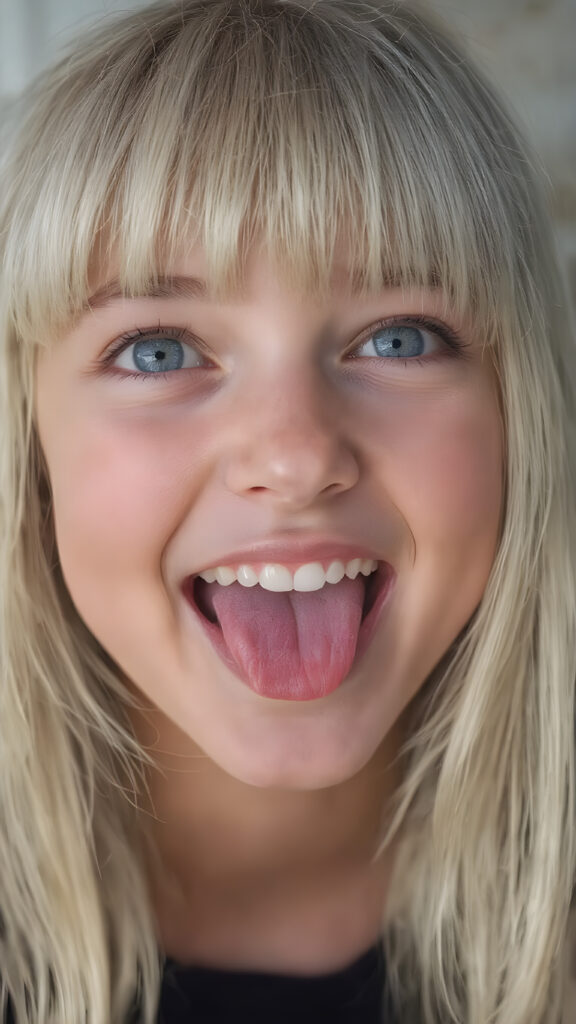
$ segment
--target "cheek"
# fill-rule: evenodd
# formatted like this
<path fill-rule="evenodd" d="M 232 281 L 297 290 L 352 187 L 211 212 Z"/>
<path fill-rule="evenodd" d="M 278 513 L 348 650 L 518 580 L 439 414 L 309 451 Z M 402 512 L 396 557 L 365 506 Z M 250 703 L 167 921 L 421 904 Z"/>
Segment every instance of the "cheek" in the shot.
<path fill-rule="evenodd" d="M 502 503 L 503 453 L 501 420 L 494 387 L 477 379 L 474 387 L 455 389 L 452 395 L 422 395 L 412 403 L 405 403 L 402 416 L 390 416 L 381 435 L 388 442 L 380 447 L 380 487 L 402 518 L 410 548 L 410 565 L 399 576 L 393 619 L 394 647 L 400 660 L 409 666 L 412 680 L 423 679 L 469 620 L 481 600 L 492 567 L 498 543 Z"/>
<path fill-rule="evenodd" d="M 435 538 L 439 546 L 449 548 L 459 541 L 472 544 L 479 543 L 492 552 L 495 543 L 500 517 L 502 494 L 502 451 L 498 426 L 486 417 L 467 411 L 454 419 L 451 429 L 446 430 L 444 425 L 439 425 L 437 431 L 431 431 L 430 442 L 420 456 L 413 456 L 418 483 L 414 495 L 414 516 L 422 533 Z"/>
<path fill-rule="evenodd" d="M 449 400 L 424 395 L 402 419 L 402 430 L 394 429 L 391 418 L 387 425 L 389 443 L 380 447 L 380 488 L 402 518 L 410 548 L 410 561 L 399 574 L 393 604 L 373 656 L 375 672 L 382 663 L 388 664 L 401 706 L 411 699 L 472 616 L 482 598 L 492 567 L 498 542 L 502 503 L 503 451 L 500 413 L 494 389 L 479 387 L 458 392 Z"/>
<path fill-rule="evenodd" d="M 436 434 L 437 448 L 430 447 L 427 458 L 418 463 L 422 491 L 413 508 L 412 528 L 415 541 L 414 579 L 415 605 L 422 619 L 422 637 L 428 639 L 435 661 L 463 629 L 480 602 L 490 575 L 498 543 L 502 500 L 502 457 L 498 417 L 490 418 L 482 408 L 461 409 L 448 431 L 439 426 Z"/>
<path fill-rule="evenodd" d="M 461 392 L 446 400 L 424 399 L 413 406 L 403 418 L 404 428 L 394 433 L 393 453 L 384 459 L 388 464 L 388 476 L 394 499 L 412 534 L 415 555 L 424 556 L 429 550 L 448 558 L 481 555 L 492 558 L 496 544 L 501 512 L 503 451 L 501 422 L 496 397 L 492 388 L 479 386 L 473 393 Z"/>
<path fill-rule="evenodd" d="M 189 450 L 183 459 L 182 444 L 176 444 L 172 429 L 157 422 L 117 424 L 112 418 L 108 422 L 84 423 L 71 439 L 54 438 L 47 451 L 53 491 L 56 535 L 63 573 L 73 598 L 83 609 L 101 601 L 103 588 L 122 587 L 125 593 L 132 583 L 140 590 L 131 597 L 139 600 L 145 596 L 141 588 L 148 581 L 157 581 L 162 552 L 194 496 L 194 468 Z M 50 448 L 58 455 L 50 460 Z"/>

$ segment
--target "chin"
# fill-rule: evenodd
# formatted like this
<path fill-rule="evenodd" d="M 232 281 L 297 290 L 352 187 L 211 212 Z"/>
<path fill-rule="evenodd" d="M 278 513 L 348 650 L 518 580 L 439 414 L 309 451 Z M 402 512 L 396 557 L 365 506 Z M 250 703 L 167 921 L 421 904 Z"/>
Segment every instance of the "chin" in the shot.
<path fill-rule="evenodd" d="M 206 751 L 207 755 L 226 773 L 244 784 L 259 788 L 300 791 L 312 791 L 342 785 L 362 771 L 374 756 L 381 744 L 359 745 L 353 749 L 343 749 L 342 743 L 330 745 L 311 740 L 307 742 L 292 735 L 289 741 L 276 742 L 269 736 L 265 742 L 242 749 L 236 743 L 232 750 L 230 744 L 223 745 L 223 750 Z"/>

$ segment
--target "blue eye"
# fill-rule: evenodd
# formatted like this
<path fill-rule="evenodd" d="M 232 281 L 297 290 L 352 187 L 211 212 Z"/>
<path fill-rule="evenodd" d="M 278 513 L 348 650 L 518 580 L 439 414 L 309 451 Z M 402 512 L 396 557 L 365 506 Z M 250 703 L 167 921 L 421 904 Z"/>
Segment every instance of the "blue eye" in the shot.
<path fill-rule="evenodd" d="M 139 370 L 156 372 L 161 371 L 177 370 L 182 367 L 184 360 L 184 353 L 181 343 L 170 339 L 148 339 L 134 344 L 132 357 Z"/>
<path fill-rule="evenodd" d="M 190 345 L 183 342 L 172 336 L 153 335 L 144 337 L 140 336 L 127 344 L 129 338 L 124 338 L 124 344 L 120 352 L 114 359 L 114 366 L 129 372 L 148 376 L 157 373 L 164 373 L 197 367 L 204 366 L 206 361 L 202 355 Z"/>
<path fill-rule="evenodd" d="M 427 354 L 431 333 L 414 326 L 397 324 L 379 328 L 373 332 L 358 348 L 355 355 L 360 356 L 396 358 L 414 358 Z"/>

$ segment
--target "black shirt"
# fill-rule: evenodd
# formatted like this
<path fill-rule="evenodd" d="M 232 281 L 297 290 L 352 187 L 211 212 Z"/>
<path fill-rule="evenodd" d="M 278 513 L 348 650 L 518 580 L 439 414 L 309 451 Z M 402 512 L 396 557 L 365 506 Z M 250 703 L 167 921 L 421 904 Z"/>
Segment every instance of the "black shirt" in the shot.
<path fill-rule="evenodd" d="M 166 963 L 157 1022 L 161 1024 L 296 1024 L 395 1024 L 385 994 L 385 973 L 383 953 L 380 947 L 375 947 L 345 969 L 328 974 L 306 977 L 247 972 L 233 972 L 209 968 L 185 967 L 169 959 Z"/>
<path fill-rule="evenodd" d="M 306 977 L 183 966 L 169 958 L 165 965 L 156 1024 L 297 1024 L 397 1024 L 391 1011 L 385 991 L 385 966 L 381 947 L 374 947 L 352 964 L 339 971 L 318 976 Z M 137 1009 L 129 1018 L 129 1024 L 141 1024 Z M 5 1024 L 13 1024 L 14 1020 L 9 1008 Z"/>

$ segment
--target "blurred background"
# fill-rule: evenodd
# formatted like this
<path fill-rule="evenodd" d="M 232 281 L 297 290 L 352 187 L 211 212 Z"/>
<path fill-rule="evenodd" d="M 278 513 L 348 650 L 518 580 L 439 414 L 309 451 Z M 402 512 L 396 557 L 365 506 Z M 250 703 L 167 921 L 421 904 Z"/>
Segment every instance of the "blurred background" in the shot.
<path fill-rule="evenodd" d="M 508 99 L 536 150 L 553 186 L 553 210 L 558 240 L 574 301 L 576 295 L 576 0 L 423 0 L 464 36 L 469 48 L 492 81 Z M 108 13 L 146 6 L 144 0 L 0 0 L 0 112 L 35 73 L 55 56 L 72 34 L 85 30 Z"/>

